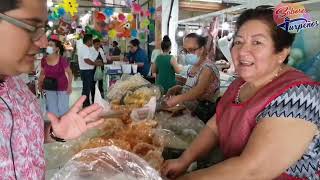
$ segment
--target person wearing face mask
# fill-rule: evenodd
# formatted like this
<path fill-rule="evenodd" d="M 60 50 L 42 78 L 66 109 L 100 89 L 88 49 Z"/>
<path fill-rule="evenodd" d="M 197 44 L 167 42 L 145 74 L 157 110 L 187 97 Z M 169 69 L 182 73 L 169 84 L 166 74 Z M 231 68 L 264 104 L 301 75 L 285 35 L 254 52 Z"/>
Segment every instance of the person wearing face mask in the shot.
<path fill-rule="evenodd" d="M 70 66 L 66 58 L 62 57 L 63 51 L 64 53 L 64 48 L 62 44 L 58 39 L 54 39 L 54 34 L 49 41 L 48 46 L 46 50 L 48 56 L 43 58 L 41 62 L 41 71 L 39 79 L 39 83 L 38 87 L 40 92 L 44 89 L 46 93 L 46 103 L 47 111 L 55 114 L 61 116 L 67 112 L 69 108 L 69 96 L 72 91 L 72 82 L 73 76 L 71 71 Z"/>
<path fill-rule="evenodd" d="M 168 91 L 167 96 L 170 97 L 166 102 L 169 107 L 177 106 L 175 105 L 179 104 L 184 104 L 189 109 L 204 122 L 208 120 L 214 115 L 215 111 L 215 103 L 219 95 L 220 82 L 219 77 L 219 71 L 212 61 L 207 59 L 207 52 L 205 48 L 206 42 L 206 38 L 200 36 L 195 33 L 192 33 L 187 35 L 184 39 L 183 46 L 183 51 L 186 55 L 185 56 L 185 64 L 190 65 L 187 71 L 187 78 L 183 87 L 178 85 L 173 87 Z"/>
<path fill-rule="evenodd" d="M 40 49 L 48 47 L 48 41 L 45 33 L 45 29 L 48 15 L 46 1 L 40 0 L 0 0 L 0 36 L 1 42 L 6 46 L 0 46 L 0 133 L 0 179 L 23 180 L 28 179 L 37 180 L 41 180 L 45 179 L 45 171 L 46 167 L 45 162 L 44 143 L 55 141 L 61 141 L 74 139 L 78 137 L 89 129 L 99 125 L 104 121 L 99 116 L 102 110 L 100 106 L 96 104 L 83 109 L 82 105 L 86 97 L 82 96 L 72 107 L 70 110 L 60 117 L 52 113 L 46 113 L 50 123 L 44 121 L 39 102 L 34 94 L 29 90 L 27 86 L 19 76 L 20 74 L 33 72 L 36 60 L 35 55 L 39 53 Z"/>

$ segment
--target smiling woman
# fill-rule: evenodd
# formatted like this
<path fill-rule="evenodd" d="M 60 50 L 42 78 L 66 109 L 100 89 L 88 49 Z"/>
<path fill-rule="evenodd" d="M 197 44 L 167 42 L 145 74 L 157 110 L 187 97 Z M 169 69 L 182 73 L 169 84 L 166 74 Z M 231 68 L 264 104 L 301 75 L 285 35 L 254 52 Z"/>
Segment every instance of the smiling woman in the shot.
<path fill-rule="evenodd" d="M 17 75 L 30 72 L 34 68 L 35 55 L 39 52 L 40 48 L 46 47 L 48 43 L 44 31 L 44 27 L 47 17 L 46 0 L 23 0 L 19 1 L 9 0 L 0 0 L 0 37 L 2 45 L 0 48 L 0 147 L 0 169 L 1 179 L 44 179 L 45 164 L 43 143 L 52 140 L 71 139 L 78 137 L 84 132 L 102 122 L 97 120 L 101 109 L 97 104 L 84 109 L 81 108 L 86 97 L 81 97 L 71 110 L 61 117 L 48 112 L 48 117 L 52 124 L 45 127 L 43 121 L 39 103 L 36 98 L 29 90 L 25 84 Z"/>
<path fill-rule="evenodd" d="M 174 178 L 181 175 L 191 163 L 210 151 L 210 149 L 219 144 L 226 160 L 214 166 L 194 172 L 181 177 L 181 179 L 197 179 L 250 180 L 265 179 L 288 180 L 320 179 L 319 129 L 320 125 L 320 84 L 313 81 L 302 73 L 286 65 L 286 62 L 294 36 L 278 28 L 273 20 L 273 9 L 269 7 L 259 7 L 255 9 L 248 9 L 241 14 L 237 22 L 237 30 L 235 35 L 234 44 L 231 51 L 236 70 L 240 77 L 231 84 L 221 99 L 217 107 L 216 114 L 207 124 L 197 138 L 178 160 L 168 160 L 164 165 L 163 174 L 169 177 Z"/>

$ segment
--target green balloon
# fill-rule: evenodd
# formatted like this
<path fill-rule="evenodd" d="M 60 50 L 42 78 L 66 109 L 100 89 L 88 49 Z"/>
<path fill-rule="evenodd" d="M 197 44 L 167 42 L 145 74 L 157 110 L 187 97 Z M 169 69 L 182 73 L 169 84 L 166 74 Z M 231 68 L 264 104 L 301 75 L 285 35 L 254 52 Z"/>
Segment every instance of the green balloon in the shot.
<path fill-rule="evenodd" d="M 155 26 L 152 22 L 149 26 L 149 30 L 152 31 L 154 31 L 155 30 Z"/>
<path fill-rule="evenodd" d="M 139 36 L 140 39 L 143 40 L 146 38 L 145 33 L 140 33 Z"/>

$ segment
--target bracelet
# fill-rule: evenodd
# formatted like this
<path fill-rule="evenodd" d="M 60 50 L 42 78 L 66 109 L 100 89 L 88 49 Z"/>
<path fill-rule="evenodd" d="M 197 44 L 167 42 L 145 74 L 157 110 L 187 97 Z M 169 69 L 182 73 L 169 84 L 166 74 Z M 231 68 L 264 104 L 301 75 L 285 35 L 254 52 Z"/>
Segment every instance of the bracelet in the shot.
<path fill-rule="evenodd" d="M 56 137 L 53 132 L 53 129 L 51 125 L 50 129 L 50 133 L 49 133 L 51 138 L 58 142 L 66 142 L 64 139 Z"/>

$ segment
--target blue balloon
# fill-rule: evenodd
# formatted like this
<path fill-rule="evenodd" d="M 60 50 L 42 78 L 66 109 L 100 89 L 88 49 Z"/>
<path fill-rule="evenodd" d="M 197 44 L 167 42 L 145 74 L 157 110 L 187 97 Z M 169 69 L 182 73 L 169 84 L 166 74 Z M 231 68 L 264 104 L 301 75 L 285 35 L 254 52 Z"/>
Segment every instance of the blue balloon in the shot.
<path fill-rule="evenodd" d="M 104 32 L 103 30 L 102 35 L 104 37 L 108 36 L 108 34 L 105 30 Z"/>
<path fill-rule="evenodd" d="M 109 17 L 113 15 L 114 11 L 114 9 L 112 8 L 105 8 L 107 9 L 103 9 L 105 10 L 103 11 L 105 15 Z"/>
<path fill-rule="evenodd" d="M 155 14 L 156 10 L 154 7 L 150 7 L 152 8 L 149 8 L 149 12 L 152 14 Z"/>
<path fill-rule="evenodd" d="M 138 35 L 138 31 L 136 29 L 132 29 L 134 30 L 131 30 L 131 36 L 133 37 L 137 37 Z"/>
<path fill-rule="evenodd" d="M 58 9 L 58 13 L 60 16 L 64 16 L 65 14 L 66 13 L 64 8 L 60 8 Z"/>

